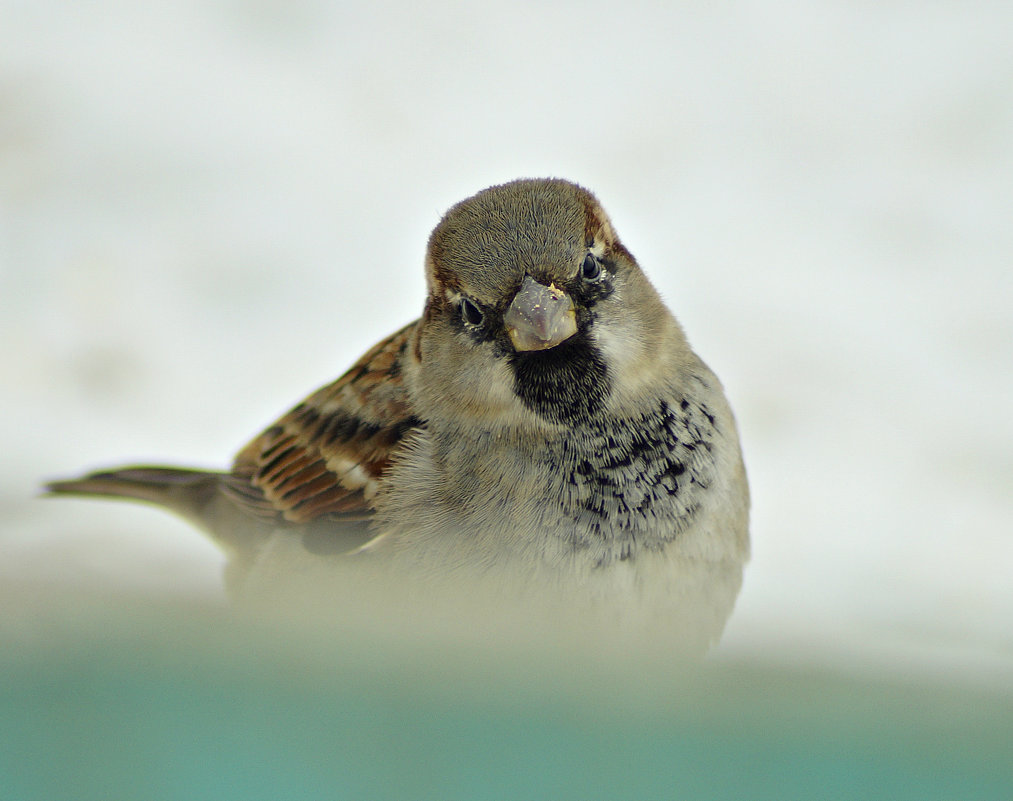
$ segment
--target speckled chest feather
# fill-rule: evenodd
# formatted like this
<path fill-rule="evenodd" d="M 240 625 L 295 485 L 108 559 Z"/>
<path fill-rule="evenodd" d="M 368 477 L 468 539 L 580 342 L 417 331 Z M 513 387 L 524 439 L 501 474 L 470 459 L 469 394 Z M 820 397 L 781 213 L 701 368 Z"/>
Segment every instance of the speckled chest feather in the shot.
<path fill-rule="evenodd" d="M 675 538 L 690 525 L 700 508 L 702 495 L 714 477 L 713 443 L 716 433 L 713 418 L 705 407 L 683 400 L 673 404 L 663 401 L 640 417 L 607 420 L 578 429 L 546 450 L 545 458 L 551 474 L 558 479 L 563 514 L 573 521 L 571 544 L 574 549 L 601 551 L 598 563 L 629 559 L 641 548 L 656 549 Z"/>
<path fill-rule="evenodd" d="M 721 437 L 713 416 L 703 403 L 678 398 L 658 401 L 636 416 L 617 418 L 602 416 L 544 440 L 534 449 L 504 438 L 490 438 L 484 447 L 467 449 L 480 454 L 472 471 L 446 484 L 448 505 L 456 507 L 457 526 L 466 535 L 471 528 L 480 529 L 495 519 L 498 528 L 510 528 L 510 521 L 537 521 L 536 528 L 554 542 L 547 552 L 550 558 L 584 557 L 597 567 L 633 558 L 642 550 L 659 550 L 693 524 L 715 476 L 715 450 Z M 460 443 L 443 442 L 445 447 L 436 446 L 437 459 L 447 464 L 454 463 Z M 521 549 L 534 532 L 513 529 L 502 537 Z"/>

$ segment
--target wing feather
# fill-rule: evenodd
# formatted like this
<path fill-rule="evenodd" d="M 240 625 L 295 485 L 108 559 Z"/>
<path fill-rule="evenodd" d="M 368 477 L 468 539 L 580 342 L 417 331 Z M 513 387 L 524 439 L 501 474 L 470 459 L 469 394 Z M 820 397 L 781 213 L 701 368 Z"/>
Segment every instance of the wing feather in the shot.
<path fill-rule="evenodd" d="M 403 379 L 403 362 L 411 356 L 409 344 L 418 322 L 407 326 L 376 345 L 337 380 L 315 392 L 240 450 L 223 488 L 236 504 L 258 517 L 280 523 L 302 524 L 328 517 L 349 521 L 367 520 L 373 515 L 371 502 L 394 453 L 408 432 L 422 424 L 412 412 Z"/>

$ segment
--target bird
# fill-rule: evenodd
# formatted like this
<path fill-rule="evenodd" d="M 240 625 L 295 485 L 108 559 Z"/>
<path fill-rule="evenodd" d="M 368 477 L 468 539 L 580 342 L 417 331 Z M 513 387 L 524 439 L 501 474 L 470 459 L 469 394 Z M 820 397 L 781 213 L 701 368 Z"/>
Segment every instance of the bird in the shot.
<path fill-rule="evenodd" d="M 353 582 L 358 573 L 412 583 L 414 599 L 439 585 L 495 588 L 496 604 L 527 603 L 542 592 L 582 610 L 601 609 L 621 627 L 647 620 L 705 648 L 716 642 L 734 606 L 749 553 L 749 490 L 736 423 L 720 381 L 691 348 L 685 334 L 591 192 L 565 179 L 520 179 L 485 189 L 451 207 L 433 229 L 425 254 L 426 299 L 421 317 L 373 346 L 341 377 L 311 394 L 240 449 L 229 470 L 216 471 L 159 466 L 130 466 L 48 483 L 47 493 L 134 499 L 165 507 L 205 531 L 227 554 L 226 583 L 233 597 L 271 596 L 273 582 L 302 585 L 311 572 L 323 585 Z"/>

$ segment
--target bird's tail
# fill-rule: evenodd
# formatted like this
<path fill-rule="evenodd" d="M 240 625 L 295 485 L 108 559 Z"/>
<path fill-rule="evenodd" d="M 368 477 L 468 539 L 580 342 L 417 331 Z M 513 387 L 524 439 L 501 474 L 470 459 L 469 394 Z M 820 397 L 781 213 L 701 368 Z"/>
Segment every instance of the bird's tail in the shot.
<path fill-rule="evenodd" d="M 157 466 L 139 466 L 94 472 L 77 479 L 53 481 L 45 485 L 48 494 L 61 495 L 97 496 L 129 499 L 151 503 L 163 507 L 205 527 L 207 523 L 207 511 L 218 495 L 223 474 L 217 472 Z"/>

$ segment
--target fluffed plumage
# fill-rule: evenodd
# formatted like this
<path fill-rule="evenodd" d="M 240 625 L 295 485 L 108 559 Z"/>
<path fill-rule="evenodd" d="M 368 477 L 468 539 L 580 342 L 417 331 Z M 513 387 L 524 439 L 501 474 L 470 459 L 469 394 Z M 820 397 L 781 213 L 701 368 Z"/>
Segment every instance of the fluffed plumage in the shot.
<path fill-rule="evenodd" d="M 239 451 L 230 471 L 220 473 L 137 466 L 49 484 L 50 492 L 128 497 L 165 506 L 203 528 L 230 553 L 229 583 L 236 593 L 269 592 L 270 580 L 286 574 L 293 558 L 339 564 L 342 576 L 360 560 L 404 576 L 469 576 L 508 600 L 549 588 L 581 603 L 602 605 L 617 617 L 677 621 L 705 644 L 717 638 L 734 603 L 748 551 L 748 490 L 734 420 L 718 380 L 690 348 L 677 322 L 619 239 L 597 200 L 583 188 L 561 180 L 523 180 L 489 188 L 451 208 L 430 237 L 426 260 L 428 296 L 422 317 L 375 346 L 339 379 L 312 394 Z"/>

